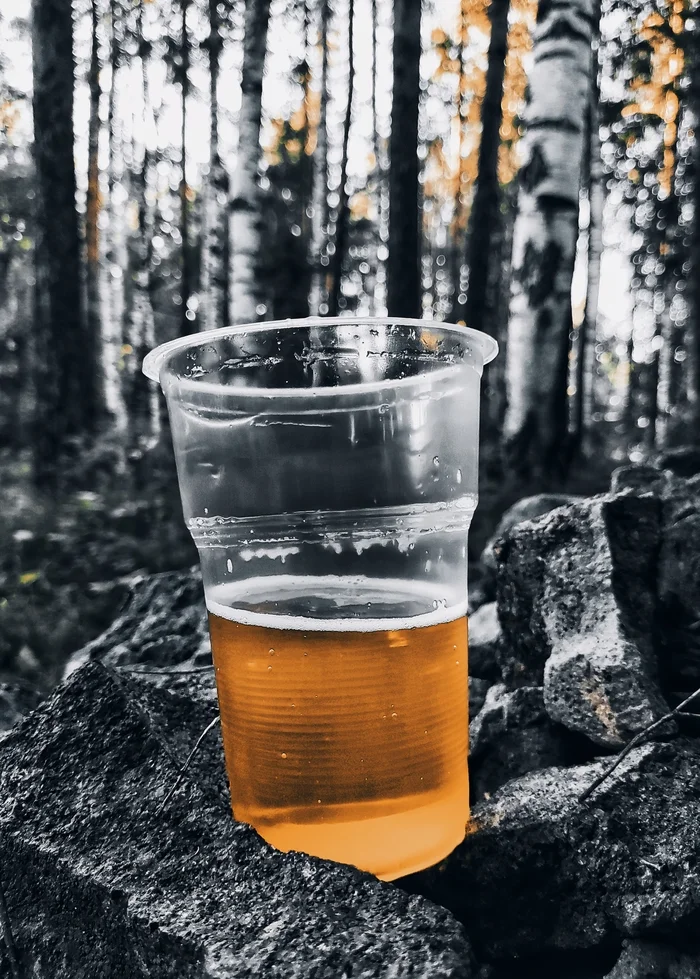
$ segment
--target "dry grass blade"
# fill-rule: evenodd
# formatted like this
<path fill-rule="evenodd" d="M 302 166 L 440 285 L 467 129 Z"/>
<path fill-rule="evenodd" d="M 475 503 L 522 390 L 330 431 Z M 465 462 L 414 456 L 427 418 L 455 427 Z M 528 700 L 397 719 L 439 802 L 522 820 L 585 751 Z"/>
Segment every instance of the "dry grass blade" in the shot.
<path fill-rule="evenodd" d="M 4 889 L 0 881 L 0 935 L 4 941 L 5 948 L 9 962 L 12 979 L 21 979 L 21 974 L 18 961 L 16 947 L 14 941 L 7 906 Z"/>
<path fill-rule="evenodd" d="M 157 814 L 160 815 L 163 811 L 181 784 L 190 764 L 201 744 L 207 735 L 220 721 L 220 714 L 217 714 L 215 718 L 210 722 L 202 732 L 186 760 L 176 780 L 162 802 L 158 809 Z"/>
<path fill-rule="evenodd" d="M 607 767 L 584 791 L 579 797 L 579 802 L 585 802 L 602 783 L 614 772 L 628 754 L 636 747 L 645 742 L 652 733 L 669 721 L 686 713 L 684 709 L 693 701 L 700 696 L 700 687 L 690 695 L 675 708 L 650 725 L 634 737 L 621 751 L 616 757 L 612 764 Z"/>
<path fill-rule="evenodd" d="M 138 675 L 177 676 L 181 676 L 211 672 L 214 668 L 213 664 L 206 666 L 182 670 L 174 669 L 155 670 L 145 669 L 141 669 L 137 667 L 116 667 L 119 671 Z"/>

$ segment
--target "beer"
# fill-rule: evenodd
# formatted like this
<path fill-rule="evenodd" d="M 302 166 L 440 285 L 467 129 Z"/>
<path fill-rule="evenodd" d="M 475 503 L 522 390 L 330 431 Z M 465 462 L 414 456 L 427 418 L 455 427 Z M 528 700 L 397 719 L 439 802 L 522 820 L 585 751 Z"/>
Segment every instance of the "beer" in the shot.
<path fill-rule="evenodd" d="M 254 826 L 265 839 L 280 850 L 297 850 L 351 864 L 389 880 L 435 864 L 463 839 L 468 813 L 467 750 L 467 625 L 464 606 L 449 610 L 441 606 L 417 614 L 416 584 L 387 582 L 367 600 L 347 599 L 352 590 L 341 578 L 331 592 L 319 587 L 315 607 L 307 594 L 315 579 L 305 581 L 306 597 L 283 585 L 266 584 L 268 594 L 277 594 L 276 600 L 262 603 L 227 595 L 224 585 L 207 601 L 227 767 L 235 817 Z M 336 605 L 340 594 L 346 595 L 342 609 Z M 341 614 L 335 618 L 327 617 L 331 607 Z"/>

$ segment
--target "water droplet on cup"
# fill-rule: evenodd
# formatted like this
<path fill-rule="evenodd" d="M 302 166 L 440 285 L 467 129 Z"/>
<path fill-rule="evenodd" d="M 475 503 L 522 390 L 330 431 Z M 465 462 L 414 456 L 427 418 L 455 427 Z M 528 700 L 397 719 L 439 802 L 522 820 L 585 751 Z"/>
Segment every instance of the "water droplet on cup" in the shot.
<path fill-rule="evenodd" d="M 439 466 L 439 457 L 436 455 L 437 456 L 433 457 L 433 465 L 437 467 Z"/>

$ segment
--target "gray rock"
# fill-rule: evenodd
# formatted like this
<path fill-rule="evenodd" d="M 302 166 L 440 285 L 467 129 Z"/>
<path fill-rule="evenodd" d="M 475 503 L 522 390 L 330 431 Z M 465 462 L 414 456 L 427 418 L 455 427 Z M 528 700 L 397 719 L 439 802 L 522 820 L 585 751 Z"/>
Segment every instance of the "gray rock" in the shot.
<path fill-rule="evenodd" d="M 483 707 L 470 726 L 470 782 L 472 799 L 477 800 L 491 793 L 511 779 L 530 771 L 555 765 L 566 764 L 572 762 L 572 753 L 567 740 L 551 721 L 545 709 L 542 688 L 523 687 L 509 692 L 502 683 L 489 688 Z"/>
<path fill-rule="evenodd" d="M 660 469 L 667 469 L 680 476 L 686 478 L 700 474 L 700 445 L 685 445 L 666 450 L 658 454 L 654 461 L 655 465 Z"/>
<path fill-rule="evenodd" d="M 660 604 L 658 633 L 668 685 L 671 690 L 688 692 L 700 687 L 700 487 L 697 480 L 688 480 L 677 486 L 672 496 L 663 501 L 662 539 L 659 560 L 658 591 Z"/>
<path fill-rule="evenodd" d="M 611 493 L 615 494 L 627 491 L 638 493 L 650 492 L 656 495 L 663 495 L 672 482 L 672 474 L 667 470 L 661 470 L 653 466 L 641 464 L 621 466 L 613 472 L 611 478 Z"/>
<path fill-rule="evenodd" d="M 597 497 L 562 508 L 536 521 L 516 526 L 500 550 L 498 580 L 498 606 L 503 635 L 498 648 L 502 674 L 508 686 L 544 686 L 545 705 L 552 719 L 604 746 L 617 748 L 668 711 L 656 681 L 656 666 L 652 642 L 661 502 L 650 496 Z"/>
<path fill-rule="evenodd" d="M 526 497 L 518 501 L 506 510 L 501 517 L 495 531 L 485 546 L 481 556 L 481 562 L 484 567 L 495 574 L 497 567 L 497 558 L 496 553 L 500 541 L 508 536 L 511 530 L 522 522 L 536 519 L 556 508 L 573 502 L 578 497 L 562 494 L 538 494 L 533 496 Z"/>
<path fill-rule="evenodd" d="M 477 677 L 469 676 L 468 686 L 469 698 L 469 717 L 473 719 L 478 715 L 485 701 L 491 682 Z"/>
<path fill-rule="evenodd" d="M 612 944 L 621 939 L 663 936 L 671 944 L 696 941 L 700 902 L 700 742 L 682 739 L 669 744 L 651 744 L 633 750 L 616 771 L 584 804 L 578 798 L 603 769 L 602 763 L 544 770 L 513 780 L 473 810 L 471 832 L 441 867 L 418 875 L 413 887 L 452 910 L 463 922 L 479 959 L 541 955 L 546 949 L 583 949 Z"/>
<path fill-rule="evenodd" d="M 220 747 L 215 736 L 204 741 L 185 782 L 161 813 L 158 809 L 213 709 L 197 698 L 173 694 L 92 663 L 75 673 L 55 695 L 7 736 L 0 747 L 0 864 L 9 913 L 24 975 L 42 979 L 93 979 L 104 976 L 158 979 L 261 977 L 268 979 L 364 977 L 472 977 L 475 971 L 462 929 L 447 911 L 354 869 L 294 853 L 281 854 L 263 842 L 251 828 L 231 818 Z"/>
<path fill-rule="evenodd" d="M 500 679 L 500 670 L 497 658 L 497 650 L 501 635 L 501 628 L 498 618 L 497 603 L 491 602 L 482 606 L 469 616 L 469 675 L 492 680 Z"/>
<path fill-rule="evenodd" d="M 104 633 L 75 653 L 67 663 L 64 675 L 68 676 L 87 662 L 97 660 L 113 667 L 129 665 L 147 668 L 176 667 L 184 669 L 212 663 L 205 603 L 200 568 L 194 567 L 189 570 L 159 574 L 137 580 L 133 585 L 125 606 L 112 624 Z"/>
<path fill-rule="evenodd" d="M 626 942 L 619 961 L 605 979 L 697 979 L 700 974 L 700 955 L 690 955 L 669 946 L 646 941 L 632 941 Z"/>

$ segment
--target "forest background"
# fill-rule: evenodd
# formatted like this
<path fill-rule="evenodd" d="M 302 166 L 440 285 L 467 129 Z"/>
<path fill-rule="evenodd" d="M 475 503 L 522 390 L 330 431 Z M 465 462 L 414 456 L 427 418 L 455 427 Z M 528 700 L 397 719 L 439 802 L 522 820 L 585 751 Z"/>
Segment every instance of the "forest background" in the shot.
<path fill-rule="evenodd" d="M 228 323 L 308 315 L 397 315 L 465 323 L 496 336 L 502 353 L 486 372 L 483 396 L 481 501 L 470 543 L 475 557 L 503 507 L 530 492 L 600 492 L 614 467 L 697 441 L 700 433 L 700 32 L 697 3 L 684 0 L 325 0 L 66 0 L 1 0 L 0 5 L 0 680 L 21 677 L 45 689 L 55 682 L 68 655 L 110 623 L 134 576 L 188 566 L 197 558 L 182 521 L 163 397 L 140 373 L 142 358 L 156 343 Z"/>

